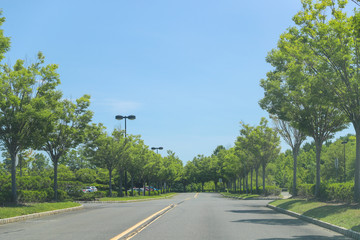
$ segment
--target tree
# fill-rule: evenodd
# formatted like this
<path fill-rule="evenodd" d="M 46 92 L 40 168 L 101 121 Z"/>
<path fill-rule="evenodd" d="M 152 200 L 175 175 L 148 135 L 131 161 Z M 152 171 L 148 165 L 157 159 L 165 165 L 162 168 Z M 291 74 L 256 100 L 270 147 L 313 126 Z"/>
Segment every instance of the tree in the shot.
<path fill-rule="evenodd" d="M 293 161 L 293 178 L 292 195 L 295 196 L 297 195 L 297 158 L 299 154 L 300 147 L 302 143 L 306 139 L 306 135 L 302 132 L 290 125 L 290 123 L 286 121 L 278 119 L 276 116 L 271 116 L 275 125 L 276 130 L 290 147 L 291 147 L 292 151 Z"/>
<path fill-rule="evenodd" d="M 23 60 L 18 60 L 13 67 L 6 65 L 1 66 L 0 79 L 0 142 L 4 149 L 9 153 L 11 158 L 12 194 L 13 201 L 17 203 L 16 170 L 16 156 L 20 151 L 31 147 L 37 150 L 43 143 L 43 136 L 47 130 L 45 127 L 52 113 L 50 109 L 59 98 L 61 94 L 55 90 L 56 86 L 60 83 L 58 75 L 56 72 L 57 65 L 51 65 L 43 66 L 44 62 L 44 56 L 39 52 L 37 61 L 25 68 Z M 0 36 L 0 43 L 2 38 Z"/>
<path fill-rule="evenodd" d="M 302 33 L 298 29 L 293 27 L 281 36 L 278 44 L 278 48 L 271 51 L 266 60 L 276 69 L 267 73 L 267 79 L 261 81 L 261 85 L 265 91 L 265 96 L 260 102 L 260 106 L 271 114 L 276 115 L 279 119 L 291 122 L 292 125 L 314 139 L 316 147 L 316 158 L 317 168 L 315 193 L 317 197 L 320 189 L 320 168 L 322 144 L 333 137 L 333 134 L 346 128 L 348 120 L 342 111 L 337 107 L 336 103 L 329 100 L 330 96 L 324 84 L 323 79 L 327 74 L 328 66 L 324 66 L 316 57 L 307 46 L 303 44 L 306 40 L 302 37 Z"/>
<path fill-rule="evenodd" d="M 59 101 L 50 119 L 48 127 L 50 130 L 46 136 L 45 134 L 45 144 L 41 149 L 48 153 L 53 163 L 54 169 L 54 199 L 57 200 L 57 168 L 60 158 L 64 156 L 69 150 L 77 147 L 85 138 L 85 129 L 91 120 L 93 114 L 88 108 L 90 104 L 90 95 L 84 95 L 84 96 L 76 100 L 76 104 L 66 99 Z"/>
<path fill-rule="evenodd" d="M 264 118 L 262 118 L 258 127 L 256 127 L 255 131 L 257 135 L 257 140 L 260 147 L 260 162 L 262 166 L 263 182 L 263 190 L 265 194 L 265 172 L 267 164 L 271 161 L 275 159 L 278 155 L 280 151 L 280 139 L 277 135 L 277 132 L 275 131 L 271 128 L 267 126 L 268 121 Z"/>
<path fill-rule="evenodd" d="M 296 60 L 311 68 L 312 72 L 316 73 L 319 80 L 322 91 L 327 93 L 325 96 L 328 103 L 340 108 L 350 122 L 352 123 L 355 130 L 357 142 L 356 149 L 356 161 L 354 191 L 354 197 L 356 201 L 360 201 L 360 95 L 358 94 L 360 89 L 360 76 L 359 72 L 360 66 L 360 12 L 355 10 L 353 16 L 347 16 L 347 13 L 343 10 L 347 1 L 320 1 L 318 4 L 311 1 L 304 1 L 302 10 L 294 17 L 294 21 L 297 26 L 290 29 L 284 36 L 284 40 L 298 39 L 297 47 L 292 49 L 291 53 Z"/>
<path fill-rule="evenodd" d="M 121 147 L 120 143 L 113 138 L 112 136 L 108 136 L 106 132 L 102 132 L 96 140 L 89 147 L 89 155 L 92 163 L 98 167 L 104 168 L 108 170 L 109 176 L 108 182 L 109 186 L 109 196 L 112 197 L 112 174 L 114 170 L 118 167 L 118 158 Z"/>

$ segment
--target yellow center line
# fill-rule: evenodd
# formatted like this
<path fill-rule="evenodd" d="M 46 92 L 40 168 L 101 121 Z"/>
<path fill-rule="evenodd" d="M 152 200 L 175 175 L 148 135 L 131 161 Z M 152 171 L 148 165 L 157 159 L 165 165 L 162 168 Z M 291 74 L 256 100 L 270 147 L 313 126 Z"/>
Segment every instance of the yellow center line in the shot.
<path fill-rule="evenodd" d="M 194 197 L 196 199 L 198 197 L 199 193 L 196 193 Z"/>
<path fill-rule="evenodd" d="M 176 205 L 172 204 L 157 212 L 145 219 L 139 222 L 118 235 L 110 239 L 111 240 L 117 240 L 121 238 L 130 233 L 145 223 L 153 218 L 157 215 L 162 213 L 175 206 Z"/>

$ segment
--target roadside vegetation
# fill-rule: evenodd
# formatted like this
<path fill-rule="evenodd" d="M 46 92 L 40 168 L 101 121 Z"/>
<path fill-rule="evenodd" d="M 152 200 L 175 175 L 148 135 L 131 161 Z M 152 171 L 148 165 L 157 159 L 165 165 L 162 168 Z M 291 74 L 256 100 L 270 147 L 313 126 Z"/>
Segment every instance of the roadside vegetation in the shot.
<path fill-rule="evenodd" d="M 98 199 L 100 201 L 129 201 L 140 200 L 155 199 L 170 198 L 177 194 L 175 193 L 168 193 L 164 194 L 158 195 L 145 196 L 139 195 L 131 197 L 106 197 Z"/>
<path fill-rule="evenodd" d="M 8 205 L 1 207 L 0 208 L 0 219 L 8 218 L 17 216 L 26 215 L 30 214 L 43 212 L 56 210 L 68 208 L 80 206 L 81 204 L 73 202 L 54 202 L 52 203 L 31 203 L 16 205 Z"/>
<path fill-rule="evenodd" d="M 93 123 L 90 109 L 91 97 L 86 94 L 72 102 L 64 97 L 59 88 L 61 83 L 56 64 L 45 64 L 45 58 L 41 52 L 33 64 L 26 64 L 21 58 L 12 66 L 0 62 L 0 145 L 3 153 L 0 165 L 0 206 L 10 203 L 19 204 L 38 202 L 93 200 L 109 197 L 117 199 L 140 198 L 140 195 L 153 197 L 170 192 L 229 192 L 238 196 L 255 195 L 278 195 L 279 189 L 287 188 L 293 196 L 351 204 L 360 202 L 360 66 L 360 11 L 350 12 L 344 10 L 348 1 L 303 1 L 303 8 L 294 17 L 294 26 L 290 27 L 280 36 L 277 46 L 269 52 L 266 61 L 273 67 L 259 83 L 264 90 L 264 96 L 259 105 L 270 114 L 271 122 L 263 117 L 256 126 L 240 121 L 239 135 L 234 139 L 234 146 L 218 145 L 210 156 L 198 155 L 184 165 L 181 159 L 169 149 L 165 157 L 152 151 L 140 136 L 126 134 L 123 129 L 106 130 L 102 123 Z M 4 60 L 5 54 L 10 49 L 10 39 L 0 30 L 0 60 Z M 350 127 L 355 133 L 334 139 L 335 133 Z M 280 152 L 280 137 L 289 145 L 290 149 Z M 99 191 L 83 192 L 87 186 L 94 186 Z M 0 26 L 6 19 L 0 18 Z"/>
<path fill-rule="evenodd" d="M 283 200 L 277 200 L 269 204 L 276 206 L 280 208 L 292 211 L 297 213 L 329 223 L 359 232 L 360 232 L 360 205 L 358 204 L 331 203 L 300 199 L 287 199 Z"/>

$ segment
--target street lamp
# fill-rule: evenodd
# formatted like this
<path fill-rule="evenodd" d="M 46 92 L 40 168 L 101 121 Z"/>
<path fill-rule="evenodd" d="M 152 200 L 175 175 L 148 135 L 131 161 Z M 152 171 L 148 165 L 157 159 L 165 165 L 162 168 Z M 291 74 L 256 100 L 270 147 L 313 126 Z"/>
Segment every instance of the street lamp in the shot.
<path fill-rule="evenodd" d="M 137 119 L 135 115 L 124 116 L 120 115 L 116 115 L 115 118 L 116 120 L 120 120 L 125 119 L 125 140 L 124 144 L 126 144 L 127 139 L 126 130 L 126 119 L 133 120 Z M 125 175 L 125 188 L 126 188 L 125 190 L 127 189 L 127 173 L 126 169 L 124 169 Z M 122 189 L 120 189 L 120 195 L 122 198 Z M 125 192 L 126 196 L 128 195 L 128 192 L 126 190 Z"/>
<path fill-rule="evenodd" d="M 163 150 L 163 147 L 153 147 L 150 149 L 155 150 L 156 150 L 156 151 L 158 155 L 158 150 Z"/>
<path fill-rule="evenodd" d="M 346 182 L 346 164 L 345 149 L 345 144 L 346 144 L 349 142 L 345 140 L 346 141 L 344 141 L 340 143 L 344 145 L 344 182 Z"/>
<path fill-rule="evenodd" d="M 115 118 L 116 120 L 120 120 L 125 119 L 125 139 L 126 137 L 126 119 L 133 120 L 137 119 L 136 118 L 136 116 L 134 115 L 124 116 L 120 115 L 116 115 Z"/>

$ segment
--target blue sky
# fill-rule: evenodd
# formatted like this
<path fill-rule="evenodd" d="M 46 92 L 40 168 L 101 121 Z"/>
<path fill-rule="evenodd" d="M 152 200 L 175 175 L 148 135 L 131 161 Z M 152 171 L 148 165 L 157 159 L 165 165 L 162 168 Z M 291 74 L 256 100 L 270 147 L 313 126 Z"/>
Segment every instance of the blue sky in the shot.
<path fill-rule="evenodd" d="M 127 122 L 127 133 L 132 134 L 140 134 L 148 146 L 153 147 L 163 146 L 165 150 L 173 150 L 185 163 L 198 154 L 210 155 L 217 145 L 232 146 L 238 135 L 241 121 L 254 125 L 258 124 L 261 118 L 269 115 L 259 107 L 258 102 L 263 97 L 263 91 L 259 84 L 260 79 L 265 77 L 271 66 L 265 62 L 266 55 L 276 44 L 279 37 L 292 23 L 292 17 L 301 7 L 300 0 L 245 1 L 233 0 L 184 0 L 180 1 L 156 0 L 127 0 L 87 1 L 81 0 L 27 1 L 2 1 L 1 7 L 6 20 L 3 26 L 6 35 L 11 37 L 11 50 L 7 53 L 4 62 L 13 64 L 19 58 L 25 58 L 30 62 L 34 61 L 37 52 L 42 51 L 46 58 L 46 63 L 55 63 L 59 65 L 59 72 L 62 82 L 59 88 L 63 91 L 64 97 L 74 99 L 86 94 L 91 94 L 91 109 L 94 113 L 93 123 L 104 123 L 110 133 L 116 127 L 124 127 L 124 122 L 116 121 L 115 115 L 136 115 L 136 120 Z"/>

